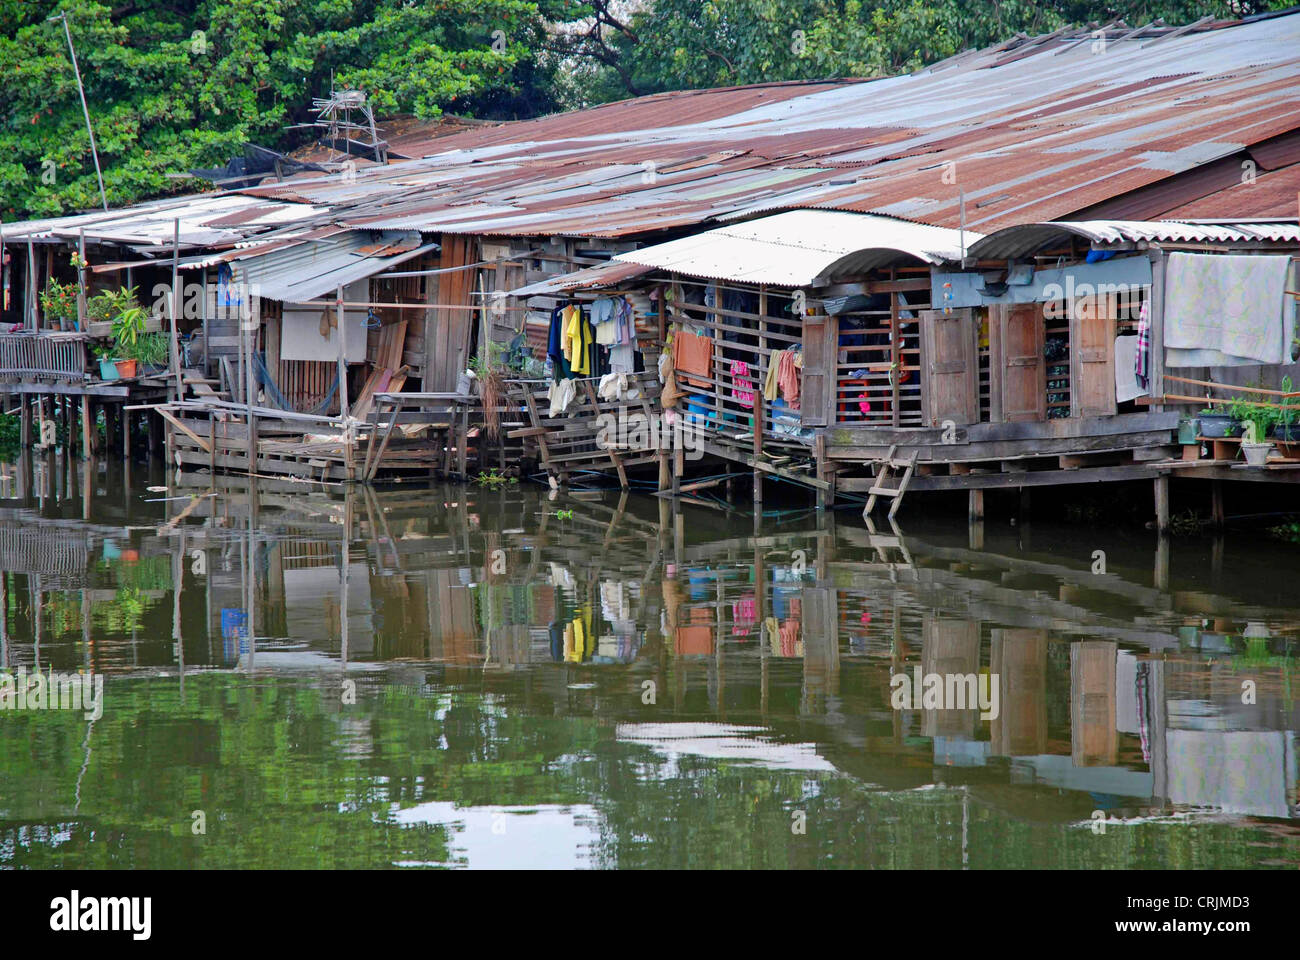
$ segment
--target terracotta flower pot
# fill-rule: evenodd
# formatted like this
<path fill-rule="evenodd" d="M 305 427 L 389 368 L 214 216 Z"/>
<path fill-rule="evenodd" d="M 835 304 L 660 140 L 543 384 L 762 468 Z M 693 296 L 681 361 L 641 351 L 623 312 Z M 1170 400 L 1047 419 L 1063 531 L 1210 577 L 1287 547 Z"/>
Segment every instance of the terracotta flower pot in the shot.
<path fill-rule="evenodd" d="M 138 361 L 133 358 L 128 360 L 116 360 L 115 364 L 120 377 L 124 379 L 136 377 L 138 368 Z"/>

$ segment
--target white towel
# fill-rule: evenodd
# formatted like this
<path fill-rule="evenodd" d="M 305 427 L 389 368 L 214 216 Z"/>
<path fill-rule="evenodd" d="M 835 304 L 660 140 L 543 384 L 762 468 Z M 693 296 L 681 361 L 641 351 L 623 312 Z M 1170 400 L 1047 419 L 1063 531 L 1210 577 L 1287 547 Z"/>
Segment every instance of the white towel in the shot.
<path fill-rule="evenodd" d="M 1138 339 L 1137 335 L 1116 337 L 1114 352 L 1115 385 L 1117 402 L 1122 403 L 1149 394 L 1148 390 L 1138 385 L 1135 363 Z"/>

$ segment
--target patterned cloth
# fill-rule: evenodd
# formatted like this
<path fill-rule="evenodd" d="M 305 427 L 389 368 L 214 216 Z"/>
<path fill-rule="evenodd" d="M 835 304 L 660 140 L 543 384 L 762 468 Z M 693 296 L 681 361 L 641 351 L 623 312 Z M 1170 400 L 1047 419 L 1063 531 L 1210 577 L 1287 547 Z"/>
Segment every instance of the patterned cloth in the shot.
<path fill-rule="evenodd" d="M 1138 384 L 1143 390 L 1150 390 L 1151 345 L 1150 340 L 1151 329 L 1149 313 L 1149 301 L 1144 301 L 1141 305 L 1137 330 L 1137 340 L 1134 363 L 1134 368 Z"/>
<path fill-rule="evenodd" d="M 1291 262 L 1288 256 L 1170 253 L 1165 276 L 1164 337 L 1167 367 L 1279 364 L 1290 362 L 1290 346 L 1294 331 L 1294 307 L 1286 291 Z"/>

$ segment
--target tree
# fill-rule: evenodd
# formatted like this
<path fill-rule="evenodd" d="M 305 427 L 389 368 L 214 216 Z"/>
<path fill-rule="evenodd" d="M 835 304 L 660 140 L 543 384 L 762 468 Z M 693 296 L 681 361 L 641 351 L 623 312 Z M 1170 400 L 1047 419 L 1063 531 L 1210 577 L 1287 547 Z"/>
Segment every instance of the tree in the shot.
<path fill-rule="evenodd" d="M 588 0 L 577 23 L 566 25 L 567 41 L 559 50 L 575 59 L 588 76 L 580 92 L 589 103 L 668 90 L 722 86 L 786 80 L 881 76 L 912 70 L 960 52 L 1010 39 L 1017 31 L 1035 35 L 1071 25 L 1108 24 L 1121 19 L 1133 27 L 1161 18 L 1169 25 L 1186 24 L 1207 15 L 1230 18 L 1287 6 L 1291 0 L 1164 0 L 1160 3 L 1142 0 L 944 0 L 656 0 L 628 16 L 606 15 L 612 0 Z"/>
<path fill-rule="evenodd" d="M 7 219 L 98 207 L 99 198 L 84 119 L 61 24 L 45 22 L 52 13 L 66 12 L 77 52 L 111 206 L 196 186 L 167 175 L 226 162 L 246 140 L 285 146 L 285 126 L 310 119 L 310 98 L 327 92 L 332 84 L 366 90 L 378 110 L 433 118 L 448 108 L 473 115 L 535 115 L 554 107 L 551 78 L 533 55 L 543 36 L 541 19 L 532 0 L 203 0 L 122 0 L 116 7 L 100 0 L 0 0 L 0 75 L 6 95 L 0 114 L 0 210 Z"/>

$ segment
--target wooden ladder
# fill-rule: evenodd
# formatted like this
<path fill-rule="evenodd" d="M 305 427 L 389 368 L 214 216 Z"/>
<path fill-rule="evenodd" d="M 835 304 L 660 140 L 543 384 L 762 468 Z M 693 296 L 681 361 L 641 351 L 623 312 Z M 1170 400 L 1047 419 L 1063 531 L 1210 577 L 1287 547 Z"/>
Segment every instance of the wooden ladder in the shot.
<path fill-rule="evenodd" d="M 898 510 L 914 472 L 919 449 L 913 449 L 908 459 L 896 458 L 897 445 L 891 445 L 884 459 L 878 462 L 880 469 L 869 492 L 869 497 L 863 512 L 863 518 L 868 520 L 878 497 L 887 497 L 893 500 L 888 513 L 889 518 L 893 519 Z M 884 485 L 884 481 L 892 480 L 894 470 L 903 470 L 902 476 L 896 487 Z"/>

